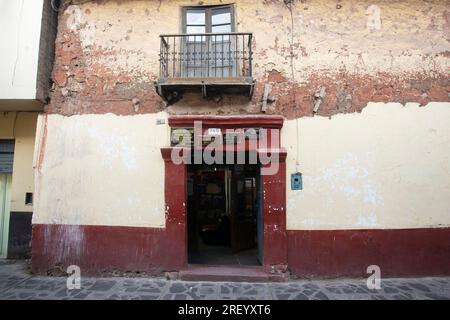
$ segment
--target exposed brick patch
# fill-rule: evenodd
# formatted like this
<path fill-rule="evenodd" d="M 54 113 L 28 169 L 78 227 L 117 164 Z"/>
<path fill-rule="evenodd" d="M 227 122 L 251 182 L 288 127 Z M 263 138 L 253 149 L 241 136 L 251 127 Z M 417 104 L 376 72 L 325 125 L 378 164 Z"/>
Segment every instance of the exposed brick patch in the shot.
<path fill-rule="evenodd" d="M 274 70 L 268 74 L 267 81 L 273 83 L 282 83 L 287 81 L 286 77 L 283 74 L 276 70 Z"/>
<path fill-rule="evenodd" d="M 282 115 L 289 119 L 308 116 L 313 116 L 314 95 L 322 85 L 326 88 L 326 95 L 317 113 L 322 116 L 330 116 L 340 113 L 347 113 L 360 112 L 370 102 L 398 102 L 404 104 L 408 102 L 415 102 L 425 105 L 430 102 L 437 101 L 443 102 L 450 101 L 448 94 L 450 90 L 450 80 L 446 75 L 414 74 L 405 74 L 401 76 L 386 73 L 374 75 L 358 75 L 345 73 L 331 74 L 323 69 L 303 83 L 293 82 L 277 71 L 269 72 L 264 79 L 258 79 L 253 97 L 251 101 L 244 97 L 224 96 L 218 103 L 211 99 L 202 99 L 200 94 L 188 94 L 179 102 L 167 109 L 170 114 L 260 114 L 265 83 L 270 83 L 272 87 L 271 95 L 277 99 L 274 103 L 269 103 L 265 114 L 277 114 Z"/>
<path fill-rule="evenodd" d="M 62 13 L 59 18 L 59 31 L 56 43 L 56 59 L 53 72 L 54 87 L 51 93 L 51 102 L 46 108 L 46 112 L 67 115 L 112 113 L 120 115 L 128 115 L 144 113 L 154 113 L 165 109 L 172 114 L 260 114 L 264 89 L 264 84 L 269 83 L 272 87 L 271 96 L 275 98 L 274 102 L 268 104 L 266 114 L 279 114 L 289 118 L 312 116 L 315 101 L 314 94 L 323 86 L 326 90 L 326 95 L 319 107 L 317 115 L 328 116 L 340 113 L 360 112 L 370 102 L 417 102 L 424 105 L 432 101 L 449 101 L 450 81 L 448 74 L 416 71 L 409 73 L 384 73 L 370 74 L 363 69 L 355 73 L 334 69 L 315 70 L 309 78 L 300 82 L 291 80 L 286 73 L 273 69 L 257 79 L 254 95 L 251 100 L 243 96 L 213 96 L 206 99 L 202 98 L 200 93 L 183 93 L 183 99 L 166 109 L 164 101 L 157 95 L 154 86 L 157 70 L 141 68 L 115 69 L 110 66 L 107 61 L 113 61 L 118 56 L 129 56 L 138 57 L 146 54 L 140 51 L 126 51 L 122 49 L 103 48 L 93 43 L 87 48 L 83 46 L 78 30 L 72 31 L 66 26 L 69 15 Z M 295 52 L 294 59 L 314 54 L 296 42 L 292 46 Z M 279 45 L 277 36 L 273 49 L 284 57 L 288 57 L 290 48 Z M 450 30 L 450 13 L 444 11 L 443 30 Z M 270 54 L 270 46 L 259 50 L 261 59 Z M 445 58 L 449 57 L 448 51 L 443 51 L 439 55 Z M 256 55 L 255 64 L 259 61 Z M 277 16 L 273 19 L 281 19 Z"/>
<path fill-rule="evenodd" d="M 450 90 L 450 79 L 446 75 L 415 74 L 395 75 L 386 73 L 374 75 L 361 75 L 349 74 L 344 72 L 333 75 L 329 75 L 328 71 L 324 70 L 309 78 L 304 84 L 298 84 L 287 81 L 277 83 L 272 81 L 273 94 L 278 100 L 268 108 L 268 113 L 280 114 L 290 118 L 313 115 L 314 95 L 322 85 L 326 87 L 326 96 L 318 111 L 317 115 L 328 116 L 340 113 L 360 112 L 370 102 L 397 102 L 401 103 L 416 102 L 424 105 L 433 101 L 450 101 L 448 94 Z"/>
<path fill-rule="evenodd" d="M 125 71 L 113 71 L 106 65 L 96 62 L 99 57 L 113 56 L 117 53 L 113 50 L 100 48 L 95 46 L 84 52 L 78 33 L 65 29 L 65 15 L 60 17 L 60 28 L 56 43 L 56 58 L 53 73 L 54 87 L 51 93 L 51 103 L 45 107 L 47 113 L 57 113 L 69 116 L 71 115 L 88 113 L 92 114 L 107 113 L 113 113 L 123 115 L 145 113 L 152 113 L 160 111 L 166 105 L 156 93 L 153 86 L 153 81 L 157 78 L 146 74 L 132 74 Z M 140 101 L 137 109 L 133 99 Z"/>
<path fill-rule="evenodd" d="M 57 29 L 57 13 L 52 9 L 50 0 L 45 0 L 43 3 L 43 7 L 41 25 L 38 66 L 37 74 L 36 93 L 36 98 L 42 102 L 45 103 L 49 95 L 49 91 L 51 86 L 51 73 L 54 60 L 53 61 L 55 50 L 55 41 Z"/>

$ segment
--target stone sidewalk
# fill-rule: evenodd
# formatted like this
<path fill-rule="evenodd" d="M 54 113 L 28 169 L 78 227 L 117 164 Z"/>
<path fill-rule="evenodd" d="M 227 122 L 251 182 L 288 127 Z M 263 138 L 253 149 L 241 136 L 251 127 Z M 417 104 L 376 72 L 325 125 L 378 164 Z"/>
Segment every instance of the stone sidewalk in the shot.
<path fill-rule="evenodd" d="M 450 278 L 390 279 L 382 280 L 382 290 L 368 290 L 364 279 L 350 279 L 303 281 L 295 281 L 283 283 L 244 283 L 222 282 L 194 282 L 172 281 L 161 278 L 81 278 L 81 290 L 66 290 L 66 278 L 35 276 L 28 274 L 26 262 L 0 260 L 0 300 L 19 299 L 88 299 L 92 300 L 103 299 L 136 299 L 141 300 L 170 299 L 180 300 L 203 299 L 259 299 L 263 300 L 280 299 L 391 299 L 450 299 Z"/>

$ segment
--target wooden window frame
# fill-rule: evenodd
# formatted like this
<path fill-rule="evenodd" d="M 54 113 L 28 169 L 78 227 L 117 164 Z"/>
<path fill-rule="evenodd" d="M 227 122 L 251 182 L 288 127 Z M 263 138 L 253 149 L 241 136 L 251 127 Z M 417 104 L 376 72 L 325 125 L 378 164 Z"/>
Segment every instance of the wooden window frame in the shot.
<path fill-rule="evenodd" d="M 182 7 L 182 30 L 183 34 L 187 34 L 187 10 L 198 10 L 200 9 L 205 10 L 205 33 L 212 33 L 212 11 L 216 9 L 226 8 L 230 8 L 231 21 L 230 19 L 231 28 L 231 32 L 235 32 L 235 15 L 234 4 L 227 4 L 223 5 L 219 5 L 197 6 L 188 6 Z"/>

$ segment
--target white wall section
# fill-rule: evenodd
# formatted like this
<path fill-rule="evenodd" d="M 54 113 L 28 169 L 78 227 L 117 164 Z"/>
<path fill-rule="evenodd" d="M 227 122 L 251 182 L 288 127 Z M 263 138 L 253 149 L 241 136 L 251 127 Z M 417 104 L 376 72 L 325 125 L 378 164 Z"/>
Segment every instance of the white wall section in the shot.
<path fill-rule="evenodd" d="M 99 115 L 86 115 L 67 117 L 56 115 L 44 115 L 39 118 L 37 139 L 39 145 L 35 159 L 36 173 L 36 197 L 33 224 L 59 224 L 158 227 L 165 227 L 164 202 L 164 163 L 160 150 L 169 140 L 168 125 L 157 125 L 155 120 L 168 117 L 164 113 L 131 116 Z"/>
<path fill-rule="evenodd" d="M 423 108 L 413 104 L 403 105 L 395 103 L 371 103 L 360 113 L 342 114 L 331 117 L 310 117 L 298 119 L 299 171 L 303 173 L 303 191 L 290 191 L 290 174 L 296 172 L 296 120 L 286 120 L 282 132 L 282 145 L 287 148 L 287 226 L 293 230 L 450 227 L 450 137 L 450 103 L 431 103 Z M 169 146 L 169 130 L 167 125 L 156 125 L 156 118 L 167 118 L 167 113 L 131 116 L 99 115 L 83 115 L 68 117 L 57 115 L 40 116 L 37 135 L 39 147 L 36 152 L 36 199 L 33 223 L 164 227 L 164 165 L 159 148 Z"/>
<path fill-rule="evenodd" d="M 450 103 L 431 103 L 423 108 L 413 104 L 402 105 L 397 103 L 371 103 L 360 113 L 342 114 L 331 117 L 311 117 L 299 119 L 299 163 L 298 170 L 303 173 L 303 191 L 290 191 L 290 174 L 296 171 L 295 164 L 297 151 L 296 128 L 295 120 L 287 120 L 282 131 L 283 146 L 288 149 L 287 168 L 287 227 L 294 230 L 329 229 L 417 228 L 430 227 L 450 227 Z"/>

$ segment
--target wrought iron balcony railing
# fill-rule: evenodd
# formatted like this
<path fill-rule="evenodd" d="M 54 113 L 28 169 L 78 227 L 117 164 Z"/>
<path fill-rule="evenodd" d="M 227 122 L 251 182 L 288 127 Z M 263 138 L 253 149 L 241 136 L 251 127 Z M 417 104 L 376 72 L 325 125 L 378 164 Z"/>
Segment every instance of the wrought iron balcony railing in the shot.
<path fill-rule="evenodd" d="M 246 92 L 251 95 L 253 88 L 252 65 L 252 33 L 209 33 L 205 34 L 192 34 L 160 35 L 161 42 L 159 58 L 160 64 L 160 70 L 159 79 L 156 84 L 159 94 L 163 96 L 169 91 L 176 91 L 183 90 L 189 87 L 201 87 L 204 94 L 209 89 L 242 92 Z"/>

